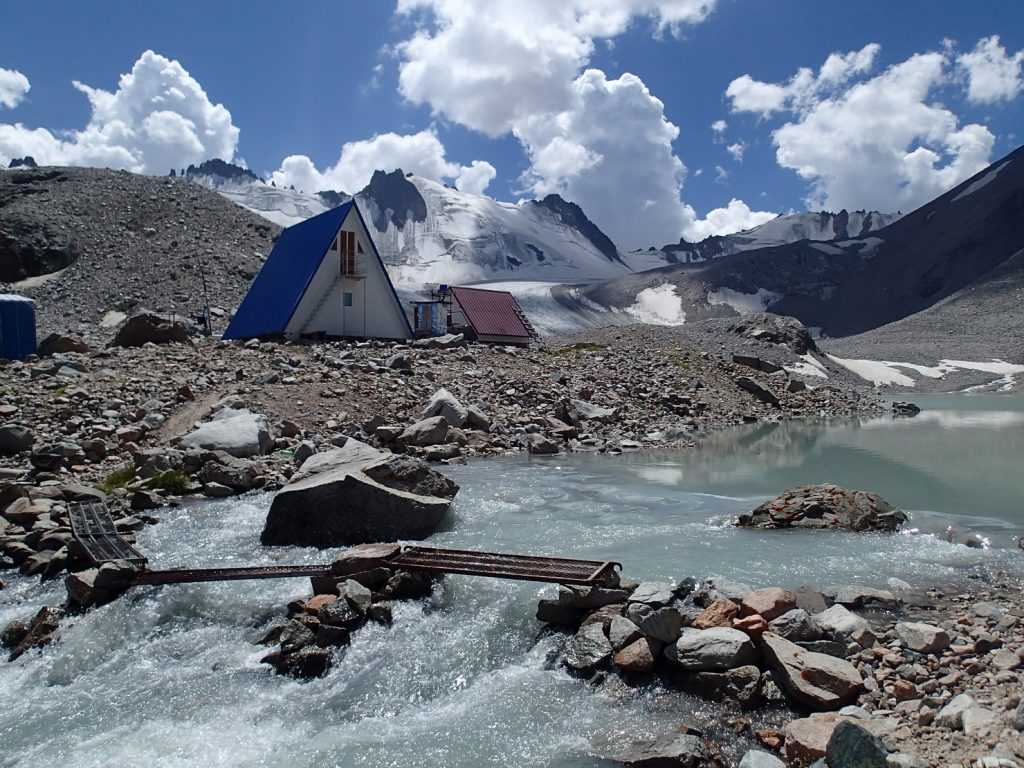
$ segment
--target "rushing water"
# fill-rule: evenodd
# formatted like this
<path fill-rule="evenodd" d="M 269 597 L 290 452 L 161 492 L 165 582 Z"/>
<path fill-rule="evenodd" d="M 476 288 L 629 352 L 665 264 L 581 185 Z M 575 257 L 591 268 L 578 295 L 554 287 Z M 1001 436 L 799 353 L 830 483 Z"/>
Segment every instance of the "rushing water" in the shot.
<path fill-rule="evenodd" d="M 309 593 L 305 579 L 140 588 L 115 603 L 67 621 L 59 645 L 0 666 L 0 767 L 54 763 L 76 766 L 274 765 L 279 766 L 592 766 L 590 743 L 617 733 L 644 734 L 674 730 L 681 718 L 714 725 L 715 707 L 652 689 L 627 700 L 599 692 L 545 664 L 554 638 L 535 643 L 534 604 L 553 587 L 450 576 L 432 600 L 399 605 L 393 627 L 365 626 L 325 678 L 304 683 L 275 676 L 259 660 L 266 650 L 249 642 L 282 617 L 286 601 Z M 913 420 L 876 419 L 827 425 L 791 422 L 709 435 L 699 450 L 606 456 L 584 455 L 481 461 L 447 470 L 462 486 L 447 529 L 431 538 L 430 544 L 619 560 L 630 577 L 665 579 L 718 574 L 760 586 L 850 583 L 884 586 L 890 576 L 921 586 L 991 569 L 1024 573 L 1016 538 L 1024 529 L 1024 484 L 1020 480 L 1024 442 L 1024 401 L 1019 398 L 919 398 L 927 410 Z M 163 522 L 140 533 L 139 544 L 157 567 L 324 561 L 325 553 L 300 548 L 263 549 L 257 542 L 270 495 L 165 510 Z M 729 525 L 731 518 L 789 486 L 824 481 L 879 492 L 909 512 L 913 531 L 894 535 L 739 531 Z M 63 587 L 14 576 L 0 595 L 0 623 L 63 600 Z M 971 548 L 943 539 L 948 528 L 992 549 Z"/>

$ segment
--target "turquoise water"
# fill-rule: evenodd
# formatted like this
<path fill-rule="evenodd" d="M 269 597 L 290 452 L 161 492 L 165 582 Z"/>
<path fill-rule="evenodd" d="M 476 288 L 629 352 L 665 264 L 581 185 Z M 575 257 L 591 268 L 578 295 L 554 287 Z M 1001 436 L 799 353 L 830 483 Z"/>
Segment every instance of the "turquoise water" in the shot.
<path fill-rule="evenodd" d="M 432 600 L 400 605 L 392 628 L 366 626 L 326 678 L 305 683 L 277 677 L 258 661 L 266 651 L 249 641 L 282 617 L 288 599 L 309 594 L 304 579 L 141 588 L 113 604 L 68 621 L 59 645 L 0 666 L 0 765 L 135 766 L 594 766 L 591 741 L 620 733 L 636 735 L 674 730 L 683 719 L 718 730 L 724 726 L 716 706 L 684 696 L 665 697 L 655 687 L 627 700 L 596 690 L 546 665 L 555 639 L 536 641 L 535 604 L 554 588 L 527 583 L 450 576 Z M 1024 553 L 1015 545 L 1024 523 L 1024 483 L 1020 483 L 1024 399 L 956 397 L 918 399 L 927 409 L 914 420 L 873 419 L 829 424 L 790 423 L 757 426 L 707 436 L 699 450 L 603 456 L 579 455 L 482 461 L 445 469 L 462 487 L 445 530 L 430 538 L 430 544 L 619 560 L 630 577 L 668 579 L 719 574 L 760 586 L 851 583 L 881 586 L 892 576 L 920 587 L 999 569 L 1024 574 Z M 296 548 L 264 549 L 257 541 L 271 496 L 265 494 L 162 511 L 163 522 L 140 533 L 139 546 L 157 566 L 326 561 L 332 553 Z M 731 519 L 787 487 L 825 481 L 878 492 L 910 513 L 910 531 L 893 535 L 741 531 L 731 526 Z M 62 601 L 63 588 L 15 576 L 0 594 L 0 623 L 32 613 L 42 604 Z M 944 540 L 950 525 L 957 540 L 969 538 L 987 550 Z M 744 745 L 726 741 L 734 756 Z"/>

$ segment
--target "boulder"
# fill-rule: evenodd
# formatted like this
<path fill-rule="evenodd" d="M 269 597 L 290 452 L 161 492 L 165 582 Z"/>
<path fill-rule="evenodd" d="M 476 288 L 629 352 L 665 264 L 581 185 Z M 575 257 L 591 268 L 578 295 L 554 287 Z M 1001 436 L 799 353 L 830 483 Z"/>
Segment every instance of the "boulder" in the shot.
<path fill-rule="evenodd" d="M 613 649 L 617 651 L 633 643 L 642 637 L 642 633 L 637 625 L 623 616 L 614 616 L 611 621 L 609 627 L 609 639 L 612 645 Z"/>
<path fill-rule="evenodd" d="M 759 506 L 749 513 L 740 515 L 737 524 L 742 527 L 752 527 L 766 529 L 785 528 L 840 529 L 854 531 L 895 531 L 906 519 L 906 514 L 876 494 L 863 491 L 852 491 L 829 484 L 793 488 Z"/>
<path fill-rule="evenodd" d="M 724 599 L 739 604 L 743 597 L 753 589 L 748 585 L 719 577 L 713 577 L 704 581 L 692 594 L 697 605 L 704 607 L 710 606 L 715 600 Z"/>
<path fill-rule="evenodd" d="M 616 416 L 617 410 L 612 408 L 603 407 L 587 401 L 578 399 L 574 399 L 570 402 L 580 419 L 602 422 L 606 422 L 612 420 Z"/>
<path fill-rule="evenodd" d="M 63 354 L 71 352 L 78 353 L 86 353 L 90 351 L 90 347 L 84 340 L 79 337 L 67 334 L 52 333 L 39 342 L 37 353 L 40 357 L 47 357 L 56 354 Z"/>
<path fill-rule="evenodd" d="M 445 443 L 451 426 L 443 416 L 435 416 L 416 422 L 404 429 L 398 437 L 399 441 L 407 445 L 420 447 L 441 444 Z"/>
<path fill-rule="evenodd" d="M 9 456 L 18 454 L 31 448 L 35 440 L 35 435 L 32 430 L 25 426 L 13 424 L 0 426 L 0 456 Z"/>
<path fill-rule="evenodd" d="M 821 638 L 821 630 L 812 617 L 804 610 L 800 608 L 794 608 L 769 622 L 769 629 L 776 634 L 792 642 L 809 641 L 814 641 Z"/>
<path fill-rule="evenodd" d="M 219 450 L 237 458 L 246 458 L 256 455 L 269 453 L 275 447 L 266 416 L 243 409 L 236 409 L 225 407 L 218 410 L 211 419 L 181 439 L 180 444 L 184 450 L 195 449 Z"/>
<path fill-rule="evenodd" d="M 431 349 L 449 349 L 467 346 L 467 343 L 463 334 L 446 334 L 438 337 L 432 337 L 416 340 L 412 345 L 416 347 Z"/>
<path fill-rule="evenodd" d="M 601 753 L 600 758 L 628 766 L 651 768 L 659 766 L 676 766 L 680 768 L 708 768 L 721 765 L 720 757 L 705 739 L 693 734 L 669 733 L 653 739 L 636 740 L 610 749 Z"/>
<path fill-rule="evenodd" d="M 364 543 L 424 538 L 434 532 L 447 512 L 459 486 L 417 458 L 382 452 L 351 438 L 345 446 L 312 456 L 276 495 L 269 510 L 260 541 L 266 545 L 295 545 L 325 548 Z"/>
<path fill-rule="evenodd" d="M 796 607 L 796 595 L 788 590 L 777 588 L 766 588 L 753 591 L 744 596 L 740 604 L 740 612 L 741 616 L 759 615 L 769 622 Z"/>
<path fill-rule="evenodd" d="M 747 376 L 740 376 L 735 379 L 735 383 L 742 389 L 754 396 L 757 400 L 775 407 L 779 407 L 779 400 L 766 385 L 755 379 Z"/>
<path fill-rule="evenodd" d="M 641 638 L 622 648 L 614 657 L 613 662 L 616 667 L 626 671 L 641 673 L 648 673 L 654 669 L 661 645 L 642 636 Z"/>
<path fill-rule="evenodd" d="M 847 642 L 852 640 L 863 646 L 870 645 L 875 638 L 868 622 L 862 617 L 837 604 L 815 615 L 812 620 L 824 633 Z"/>
<path fill-rule="evenodd" d="M 444 418 L 450 425 L 456 428 L 461 428 L 466 424 L 468 417 L 468 411 L 457 399 L 454 395 L 445 388 L 441 388 L 434 393 L 429 403 L 421 413 L 421 419 L 427 419 L 439 416 Z"/>
<path fill-rule="evenodd" d="M 635 602 L 648 604 L 655 608 L 671 604 L 675 598 L 673 590 L 673 585 L 661 582 L 641 582 L 629 596 L 629 602 Z"/>
<path fill-rule="evenodd" d="M 175 342 L 184 343 L 191 343 L 191 338 L 194 328 L 181 319 L 168 317 L 149 312 L 141 312 L 125 320 L 108 346 L 115 347 L 138 347 L 148 343 L 163 344 Z"/>
<path fill-rule="evenodd" d="M 735 353 L 732 357 L 732 361 L 737 364 L 747 367 L 769 374 L 775 373 L 783 370 L 782 366 L 755 356 L 744 355 Z"/>
<path fill-rule="evenodd" d="M 199 480 L 205 484 L 214 484 L 229 488 L 238 494 L 254 489 L 257 475 L 255 468 L 251 462 L 241 459 L 232 459 L 227 465 L 212 460 L 205 463 L 198 474 Z"/>
<path fill-rule="evenodd" d="M 730 628 L 714 628 L 703 630 L 685 627 L 676 643 L 668 646 L 665 651 L 666 658 L 676 666 L 689 671 L 711 671 L 724 670 L 751 664 L 756 659 L 756 652 L 750 638 L 741 631 Z"/>
<path fill-rule="evenodd" d="M 550 455 L 557 454 L 560 449 L 559 445 L 555 442 L 541 434 L 530 434 L 525 436 L 525 445 L 528 452 L 533 455 Z"/>
<path fill-rule="evenodd" d="M 583 626 L 567 643 L 564 655 L 564 663 L 569 669 L 582 674 L 588 674 L 608 661 L 612 654 L 612 647 L 604 632 L 603 626 L 599 622 Z"/>
<path fill-rule="evenodd" d="M 776 756 L 768 752 L 757 750 L 749 750 L 742 758 L 739 764 L 739 768 L 785 768 L 785 763 Z"/>
<path fill-rule="evenodd" d="M 711 603 L 692 623 L 693 627 L 699 629 L 709 629 L 715 627 L 731 627 L 733 619 L 737 616 L 739 608 L 733 601 L 724 599 L 718 599 Z"/>
<path fill-rule="evenodd" d="M 880 739 L 858 723 L 848 720 L 838 722 L 826 746 L 825 759 L 829 768 L 887 768 L 888 750 Z"/>
<path fill-rule="evenodd" d="M 967 734 L 974 733 L 994 721 L 995 715 L 989 710 L 983 707 L 972 697 L 964 692 L 953 698 L 938 711 L 933 722 L 934 727 L 956 730 L 962 730 Z"/>
<path fill-rule="evenodd" d="M 755 665 L 746 665 L 723 672 L 698 672 L 687 676 L 683 681 L 684 688 L 704 698 L 719 701 L 737 702 L 744 709 L 754 708 L 762 701 L 762 672 Z"/>
<path fill-rule="evenodd" d="M 770 665 L 778 672 L 787 691 L 798 701 L 814 709 L 836 709 L 852 701 L 863 688 L 863 680 L 853 665 L 842 659 L 808 651 L 769 631 L 762 636 L 763 652 Z"/>
<path fill-rule="evenodd" d="M 667 644 L 675 642 L 679 638 L 682 627 L 682 618 L 680 612 L 675 607 L 663 607 L 653 611 L 641 620 L 638 626 L 645 636 Z"/>
<path fill-rule="evenodd" d="M 925 623 L 909 622 L 896 623 L 895 630 L 904 646 L 919 653 L 938 655 L 950 645 L 951 640 L 948 634 L 942 629 Z"/>

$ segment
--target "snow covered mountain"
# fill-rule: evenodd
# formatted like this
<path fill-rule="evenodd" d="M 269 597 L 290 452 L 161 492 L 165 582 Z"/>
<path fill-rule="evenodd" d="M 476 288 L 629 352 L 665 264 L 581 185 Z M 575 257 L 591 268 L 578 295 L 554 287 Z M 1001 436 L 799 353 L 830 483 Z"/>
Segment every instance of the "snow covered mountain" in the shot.
<path fill-rule="evenodd" d="M 391 173 L 375 172 L 369 185 L 355 196 L 374 233 L 374 238 L 394 282 L 408 291 L 439 283 L 461 284 L 484 281 L 523 280 L 571 283 L 612 278 L 633 272 L 617 248 L 578 206 L 553 194 L 540 201 L 505 203 L 483 195 L 474 195 L 398 170 Z M 189 173 L 190 179 L 285 227 L 311 217 L 350 198 L 342 193 L 309 194 L 270 186 L 258 180 L 237 176 L 226 178 L 218 173 Z"/>
<path fill-rule="evenodd" d="M 875 211 L 859 211 L 849 212 L 844 209 L 837 213 L 825 212 L 809 212 L 781 215 L 766 223 L 737 233 L 721 236 L 712 236 L 695 243 L 680 239 L 679 243 L 667 245 L 658 250 L 631 253 L 626 256 L 634 267 L 654 268 L 676 264 L 697 263 L 746 251 L 783 245 L 803 240 L 820 241 L 842 240 L 863 237 L 898 220 L 903 214 L 882 213 Z"/>

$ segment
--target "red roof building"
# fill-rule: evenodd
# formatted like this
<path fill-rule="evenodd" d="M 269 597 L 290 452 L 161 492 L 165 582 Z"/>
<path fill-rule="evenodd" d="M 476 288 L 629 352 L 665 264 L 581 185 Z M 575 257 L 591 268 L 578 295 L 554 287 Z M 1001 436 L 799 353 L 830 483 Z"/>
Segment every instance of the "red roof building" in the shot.
<path fill-rule="evenodd" d="M 504 291 L 452 286 L 450 290 L 453 299 L 452 314 L 452 325 L 456 328 L 463 327 L 463 332 L 479 341 L 508 344 L 525 344 L 538 336 L 517 302 L 510 292 Z"/>

